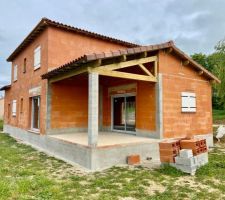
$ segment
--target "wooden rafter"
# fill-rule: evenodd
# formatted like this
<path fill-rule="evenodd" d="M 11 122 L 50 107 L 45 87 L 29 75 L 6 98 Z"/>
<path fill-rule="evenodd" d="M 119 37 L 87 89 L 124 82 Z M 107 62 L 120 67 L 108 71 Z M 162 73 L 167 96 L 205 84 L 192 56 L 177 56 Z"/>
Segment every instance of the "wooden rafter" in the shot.
<path fill-rule="evenodd" d="M 201 75 L 205 72 L 202 71 L 199 71 L 198 74 Z"/>
<path fill-rule="evenodd" d="M 186 60 L 182 62 L 183 67 L 184 66 L 186 66 L 191 62 L 189 60 Z"/>
<path fill-rule="evenodd" d="M 152 73 L 142 64 L 139 64 L 139 67 L 148 75 L 152 77 L 154 77 Z"/>
<path fill-rule="evenodd" d="M 154 76 L 157 77 L 158 69 L 157 71 L 158 65 L 158 61 L 157 59 L 154 63 Z"/>
<path fill-rule="evenodd" d="M 102 70 L 98 72 L 99 74 L 100 75 L 113 77 L 122 78 L 128 79 L 139 80 L 143 81 L 156 82 L 156 77 L 152 77 L 145 75 L 134 74 L 125 72 L 115 71 L 106 70 Z M 89 72 L 93 72 L 92 70 Z"/>
<path fill-rule="evenodd" d="M 88 70 L 89 73 L 94 72 L 99 74 L 100 75 L 115 77 L 129 79 L 145 81 L 156 82 L 157 73 L 157 69 L 154 69 L 154 75 L 142 64 L 152 62 L 156 63 L 157 61 L 157 56 L 153 56 L 151 57 L 146 57 L 133 60 L 127 61 L 111 64 L 106 65 L 92 68 L 93 67 L 89 67 Z M 148 75 L 143 75 L 131 73 L 116 71 L 115 70 L 126 68 L 132 66 L 138 66 Z M 157 68 L 157 64 L 153 64 L 155 65 L 153 66 Z"/>
<path fill-rule="evenodd" d="M 96 72 L 98 72 L 103 69 L 111 70 L 115 70 L 124 68 L 132 66 L 141 64 L 149 62 L 153 62 L 157 60 L 157 56 L 151 56 L 153 57 L 139 58 L 141 59 L 132 60 L 124 62 L 117 63 L 105 65 L 101 66 L 96 68 Z"/>
<path fill-rule="evenodd" d="M 106 65 L 102 66 L 101 63 L 102 65 L 101 59 L 95 61 L 91 63 L 87 63 L 80 68 L 81 67 L 74 67 L 74 70 L 64 74 L 63 76 L 58 76 L 52 79 L 50 82 L 51 83 L 65 79 L 74 76 L 84 73 L 90 73 L 94 72 L 99 74 L 100 75 L 121 78 L 144 81 L 155 82 L 157 81 L 157 56 L 142 58 L 134 60 L 126 61 L 126 56 L 124 56 L 120 58 L 122 62 L 111 64 Z M 143 75 L 125 72 L 117 71 L 114 70 L 125 68 L 128 67 L 132 67 L 130 66 L 138 66 L 148 75 Z M 154 62 L 154 74 L 153 74 L 142 64 L 144 63 L 148 63 L 150 62 Z"/>

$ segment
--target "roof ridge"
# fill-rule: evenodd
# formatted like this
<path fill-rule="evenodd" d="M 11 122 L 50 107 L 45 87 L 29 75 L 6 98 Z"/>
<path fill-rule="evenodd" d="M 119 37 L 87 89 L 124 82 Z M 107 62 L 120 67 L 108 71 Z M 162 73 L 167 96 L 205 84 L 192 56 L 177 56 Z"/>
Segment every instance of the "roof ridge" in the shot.
<path fill-rule="evenodd" d="M 126 41 L 115 38 L 101 34 L 73 26 L 59 22 L 43 17 L 39 22 L 33 29 L 25 38 L 13 52 L 7 59 L 7 61 L 11 61 L 31 42 L 36 38 L 36 36 L 46 28 L 46 26 L 52 26 L 64 29 L 68 31 L 74 32 L 87 35 L 88 36 L 97 38 L 102 40 L 106 40 L 113 43 L 116 43 L 129 47 L 141 46 L 140 45 Z"/>

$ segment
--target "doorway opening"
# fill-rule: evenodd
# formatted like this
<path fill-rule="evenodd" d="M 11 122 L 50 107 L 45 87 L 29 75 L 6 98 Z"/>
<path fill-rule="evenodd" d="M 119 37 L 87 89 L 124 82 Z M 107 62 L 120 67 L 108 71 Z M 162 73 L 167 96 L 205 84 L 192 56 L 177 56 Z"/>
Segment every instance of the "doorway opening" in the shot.
<path fill-rule="evenodd" d="M 113 96 L 112 99 L 112 129 L 118 131 L 129 132 L 133 133 L 135 132 L 136 124 L 136 96 L 134 95 L 130 95 L 126 94 L 126 95 Z"/>
<path fill-rule="evenodd" d="M 32 108 L 31 123 L 31 129 L 37 131 L 39 131 L 40 127 L 40 96 L 34 96 L 36 97 L 32 97 Z"/>

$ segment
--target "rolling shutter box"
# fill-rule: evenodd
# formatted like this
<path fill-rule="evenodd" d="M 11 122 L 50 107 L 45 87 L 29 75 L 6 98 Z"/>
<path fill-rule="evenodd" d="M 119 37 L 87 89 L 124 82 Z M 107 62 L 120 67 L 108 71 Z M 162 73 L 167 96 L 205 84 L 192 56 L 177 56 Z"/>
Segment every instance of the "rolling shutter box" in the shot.
<path fill-rule="evenodd" d="M 195 93 L 187 92 L 182 92 L 181 95 L 182 100 L 182 104 L 181 106 L 182 112 L 196 112 L 196 95 Z"/>

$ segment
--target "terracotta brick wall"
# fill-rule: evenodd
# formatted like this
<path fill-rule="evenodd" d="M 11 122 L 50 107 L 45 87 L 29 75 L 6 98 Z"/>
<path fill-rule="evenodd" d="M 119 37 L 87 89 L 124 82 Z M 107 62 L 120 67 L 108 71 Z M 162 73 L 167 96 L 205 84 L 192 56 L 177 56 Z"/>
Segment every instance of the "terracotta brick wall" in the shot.
<path fill-rule="evenodd" d="M 137 95 L 136 100 L 137 98 L 136 107 L 136 128 L 145 131 L 155 131 L 156 129 L 156 101 L 155 96 L 156 98 L 155 89 L 155 85 L 154 83 L 144 82 L 138 82 L 137 89 Z"/>
<path fill-rule="evenodd" d="M 40 131 L 43 135 L 45 133 L 46 123 L 46 104 L 47 82 L 46 80 L 41 80 L 40 76 L 48 71 L 53 68 L 57 67 L 74 59 L 84 54 L 84 53 L 101 52 L 107 50 L 111 50 L 124 48 L 123 46 L 100 40 L 83 36 L 69 32 L 66 32 L 56 28 L 47 28 L 27 47 L 16 57 L 12 63 L 12 71 L 14 65 L 17 64 L 18 66 L 18 80 L 15 82 L 12 81 L 12 86 L 10 90 L 6 91 L 5 112 L 4 111 L 5 119 L 5 123 L 25 129 L 30 129 L 31 124 L 30 121 L 31 116 L 30 105 L 30 100 L 29 89 L 39 86 L 41 86 L 41 100 L 40 123 Z M 34 70 L 33 64 L 34 50 L 39 44 L 41 47 L 41 68 Z M 12 100 L 17 100 L 17 116 L 15 117 L 8 113 L 8 104 L 12 105 Z M 24 58 L 28 59 L 27 60 L 27 69 L 26 73 L 23 73 L 23 66 Z M 23 112 L 20 112 L 20 103 L 22 97 L 23 99 Z"/>
<path fill-rule="evenodd" d="M 87 80 L 82 80 L 78 78 L 78 80 L 74 79 L 70 81 L 63 81 L 56 83 L 52 84 L 52 101 L 51 122 L 51 128 L 55 129 L 56 128 L 87 128 L 88 120 L 88 93 Z"/>
<path fill-rule="evenodd" d="M 13 82 L 13 75 L 11 80 L 12 86 L 11 84 L 11 89 L 7 90 L 5 96 L 5 118 L 4 123 L 19 127 L 25 129 L 30 129 L 31 124 L 30 123 L 30 100 L 29 89 L 34 87 L 41 86 L 42 90 L 41 91 L 41 99 L 40 124 L 40 131 L 44 133 L 45 127 L 45 120 L 46 108 L 45 104 L 46 98 L 45 99 L 46 93 L 46 81 L 41 80 L 40 75 L 47 72 L 47 55 L 48 47 L 47 38 L 48 31 L 46 30 L 38 37 L 23 51 L 16 57 L 12 63 L 11 71 L 13 72 L 13 68 L 16 63 L 18 67 L 17 81 Z M 35 71 L 33 66 L 34 64 L 34 49 L 40 45 L 41 47 L 41 67 Z M 12 116 L 11 109 L 12 104 L 12 100 L 17 100 L 17 113 L 16 117 Z M 23 73 L 23 66 L 24 58 L 28 59 L 27 60 L 26 69 L 26 73 Z M 23 109 L 21 112 L 21 98 L 23 98 Z M 8 106 L 10 103 L 10 111 L 8 111 Z"/>
<path fill-rule="evenodd" d="M 188 135 L 205 134 L 212 133 L 212 115 L 211 92 L 211 87 L 210 83 L 206 79 L 201 76 L 189 66 L 182 66 L 181 60 L 177 59 L 173 54 L 166 54 L 163 52 L 159 52 L 159 72 L 163 74 L 163 125 L 164 137 L 168 138 L 171 137 L 184 137 Z M 197 110 L 196 113 L 181 113 L 181 92 L 192 92 L 196 93 Z"/>
<path fill-rule="evenodd" d="M 48 52 L 48 65 L 50 69 L 53 68 L 57 67 L 86 54 L 91 53 L 95 53 L 108 51 L 121 49 L 125 48 L 124 46 L 101 40 L 95 38 L 91 38 L 84 35 L 76 34 L 75 34 L 71 32 L 67 32 L 56 28 L 50 27 L 49 30 L 48 41 L 49 45 Z"/>

